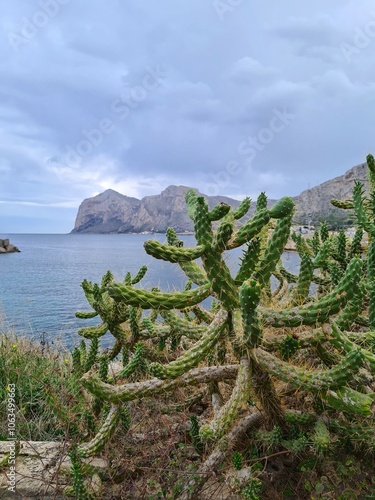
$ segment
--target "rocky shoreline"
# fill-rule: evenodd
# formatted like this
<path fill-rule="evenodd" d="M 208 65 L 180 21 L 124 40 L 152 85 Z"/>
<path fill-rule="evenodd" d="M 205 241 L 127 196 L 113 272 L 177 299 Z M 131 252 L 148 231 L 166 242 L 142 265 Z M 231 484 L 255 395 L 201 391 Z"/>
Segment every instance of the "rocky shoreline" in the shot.
<path fill-rule="evenodd" d="M 9 239 L 0 239 L 0 254 L 7 253 L 21 252 L 20 251 L 15 245 L 11 244 L 10 245 Z"/>

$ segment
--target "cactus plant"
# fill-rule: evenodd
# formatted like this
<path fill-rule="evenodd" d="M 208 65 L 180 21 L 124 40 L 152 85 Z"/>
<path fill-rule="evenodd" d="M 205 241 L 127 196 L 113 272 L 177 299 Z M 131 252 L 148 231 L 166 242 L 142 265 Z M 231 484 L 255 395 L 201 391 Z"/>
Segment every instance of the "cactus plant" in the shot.
<path fill-rule="evenodd" d="M 167 243 L 149 241 L 144 244 L 146 252 L 156 258 L 180 267 L 186 273 L 187 283 L 183 291 L 146 290 L 137 284 L 144 271 L 133 279 L 128 274 L 122 283 L 116 283 L 108 273 L 98 286 L 85 281 L 84 288 L 89 303 L 102 321 L 98 326 L 81 329 L 79 333 L 91 342 L 89 353 L 79 365 L 77 352 L 75 365 L 84 367 L 81 382 L 95 397 L 113 405 L 154 396 L 193 385 L 206 384 L 210 394 L 217 381 L 234 380 L 231 392 L 223 403 L 216 406 L 211 417 L 197 431 L 197 421 L 192 418 L 192 438 L 207 440 L 207 449 L 214 443 L 223 443 L 244 413 L 251 411 L 247 402 L 254 398 L 264 413 L 268 427 L 278 430 L 278 443 L 284 443 L 282 437 L 290 425 L 297 426 L 295 450 L 305 449 L 308 443 L 306 437 L 297 432 L 299 427 L 315 425 L 311 439 L 316 453 L 324 453 L 331 444 L 327 427 L 322 420 L 311 414 L 311 405 L 306 404 L 300 415 L 289 408 L 275 388 L 275 379 L 303 394 L 310 393 L 311 397 L 322 408 L 365 417 L 373 411 L 373 394 L 362 394 L 353 384 L 362 365 L 374 372 L 375 355 L 360 344 L 354 332 L 341 332 L 363 315 L 370 325 L 375 325 L 375 248 L 371 243 L 366 259 L 366 276 L 360 249 L 361 231 L 375 231 L 375 224 L 359 187 L 354 187 L 353 202 L 360 228 L 352 244 L 348 246 L 344 232 L 335 237 L 329 235 L 327 225 L 323 224 L 310 244 L 294 236 L 302 262 L 299 274 L 294 275 L 282 267 L 280 259 L 290 232 L 294 208 L 292 198 L 284 197 L 269 210 L 264 193 L 259 197 L 254 215 L 241 224 L 240 219 L 249 212 L 250 201 L 246 198 L 235 211 L 224 204 L 210 210 L 205 199 L 190 189 L 186 196 L 188 213 L 194 224 L 196 246 L 187 248 L 172 229 L 167 230 Z M 92 354 L 100 336 L 109 331 L 115 339 L 111 352 L 123 353 L 123 369 L 120 376 L 129 379 L 120 385 L 115 381 L 105 380 L 103 358 Z M 108 438 L 118 421 L 112 405 L 110 423 L 93 438 L 94 445 L 81 446 L 81 450 L 97 450 Z M 301 367 L 293 362 L 307 348 L 314 346 L 315 362 L 327 361 L 329 368 Z M 233 276 L 223 253 L 243 247 L 239 267 Z M 271 299 L 269 289 L 272 275 L 282 283 Z M 270 342 L 270 333 L 280 329 L 277 342 Z M 310 283 L 316 283 L 319 288 L 315 295 L 310 294 Z M 101 379 L 96 373 L 95 359 L 100 359 Z M 141 361 L 147 368 L 139 381 Z M 204 307 L 207 298 L 212 299 L 211 310 Z M 292 284 L 290 292 L 283 282 Z M 225 363 L 230 358 L 233 364 Z"/>

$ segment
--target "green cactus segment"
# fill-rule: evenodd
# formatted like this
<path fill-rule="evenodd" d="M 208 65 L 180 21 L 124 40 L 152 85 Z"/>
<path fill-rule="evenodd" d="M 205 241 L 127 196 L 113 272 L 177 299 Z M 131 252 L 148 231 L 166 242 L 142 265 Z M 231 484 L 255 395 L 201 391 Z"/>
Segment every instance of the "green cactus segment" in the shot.
<path fill-rule="evenodd" d="M 126 378 L 133 374 L 138 367 L 139 367 L 142 361 L 143 355 L 144 345 L 140 342 L 135 345 L 135 347 L 134 354 L 132 358 L 124 367 L 119 374 L 120 377 L 122 377 Z"/>
<path fill-rule="evenodd" d="M 285 361 L 289 360 L 297 351 L 299 347 L 299 341 L 296 339 L 291 335 L 288 335 L 281 341 L 279 349 L 279 353 L 282 359 Z"/>
<path fill-rule="evenodd" d="M 214 250 L 221 253 L 225 250 L 227 243 L 231 237 L 233 232 L 234 228 L 233 222 L 229 220 L 223 220 L 218 229 L 214 237 L 213 246 Z"/>
<path fill-rule="evenodd" d="M 358 258 L 354 258 L 349 264 L 343 277 L 335 289 L 317 302 L 281 311 L 275 311 L 263 308 L 259 308 L 264 324 L 275 327 L 295 327 L 301 325 L 312 325 L 317 323 L 326 321 L 330 316 L 338 313 L 345 304 L 360 292 L 360 283 L 362 267 L 362 261 Z"/>
<path fill-rule="evenodd" d="M 90 442 L 80 445 L 77 449 L 77 453 L 80 457 L 85 458 L 91 457 L 96 454 L 107 444 L 114 433 L 116 429 L 121 416 L 122 408 L 120 404 L 112 404 L 109 412 L 107 416 L 105 421 L 99 431 L 96 435 Z"/>
<path fill-rule="evenodd" d="M 194 220 L 195 236 L 199 246 L 201 244 L 205 249 L 211 246 L 213 238 L 213 233 L 209 216 L 208 206 L 207 203 L 203 197 L 197 197 L 195 204 L 195 211 Z"/>
<path fill-rule="evenodd" d="M 357 228 L 354 235 L 348 254 L 348 260 L 350 261 L 353 257 L 358 256 L 360 256 L 362 249 L 361 244 L 363 236 L 363 232 L 362 228 Z"/>
<path fill-rule="evenodd" d="M 368 248 L 367 257 L 367 267 L 368 289 L 369 303 L 368 307 L 369 317 L 369 328 L 374 331 L 375 327 L 375 234 L 373 234 Z"/>
<path fill-rule="evenodd" d="M 93 495 L 87 491 L 87 488 L 84 480 L 84 476 L 83 467 L 77 457 L 77 450 L 71 450 L 69 453 L 72 465 L 71 469 L 71 473 L 73 481 L 72 492 L 74 496 L 77 500 L 93 500 Z"/>
<path fill-rule="evenodd" d="M 207 276 L 204 270 L 195 262 L 191 261 L 192 262 L 179 262 L 180 267 L 191 281 L 199 286 L 207 284 Z"/>
<path fill-rule="evenodd" d="M 362 441 L 364 441 L 368 444 L 373 447 L 375 446 L 375 433 L 373 425 L 371 423 L 367 424 L 365 422 L 361 422 L 361 424 L 356 424 L 353 422 L 347 423 L 333 419 L 329 419 L 329 426 L 332 431 L 339 433 L 352 440 L 356 444 Z"/>
<path fill-rule="evenodd" d="M 295 205 L 292 198 L 290 197 L 284 197 L 282 198 L 276 202 L 270 210 L 270 217 L 278 219 L 280 218 L 289 217 L 293 215 Z"/>
<path fill-rule="evenodd" d="M 111 271 L 109 269 L 103 276 L 101 280 L 101 288 L 103 289 L 110 283 L 114 280 L 114 277 Z"/>
<path fill-rule="evenodd" d="M 259 348 L 255 352 L 260 365 L 272 375 L 279 379 L 296 387 L 315 392 L 318 391 L 337 388 L 344 385 L 363 364 L 364 360 L 364 356 L 360 349 L 353 350 L 344 357 L 341 362 L 329 370 L 323 371 L 311 371 L 302 369 L 282 361 L 275 356 Z"/>
<path fill-rule="evenodd" d="M 85 372 L 89 371 L 91 368 L 96 362 L 98 354 L 99 348 L 99 339 L 95 337 L 91 340 L 91 345 L 88 353 L 86 359 L 84 369 Z"/>
<path fill-rule="evenodd" d="M 87 301 L 92 308 L 95 301 L 93 293 L 93 284 L 87 280 L 85 278 L 81 284 L 81 286 L 85 294 Z"/>
<path fill-rule="evenodd" d="M 303 413 L 300 412 L 295 410 L 286 410 L 284 414 L 285 421 L 289 424 L 293 425 L 304 426 L 310 425 L 312 423 L 316 421 L 316 416 L 315 414 Z"/>
<path fill-rule="evenodd" d="M 235 278 L 235 282 L 238 286 L 241 284 L 252 275 L 258 262 L 259 257 L 260 253 L 260 242 L 259 238 L 253 238 L 248 244 L 245 250 L 243 251 L 243 255 L 241 259 L 241 264 L 238 272 Z"/>
<path fill-rule="evenodd" d="M 260 210 L 256 212 L 252 219 L 246 222 L 235 234 L 231 240 L 228 244 L 228 248 L 235 248 L 242 245 L 257 235 L 261 230 L 270 220 L 270 214 L 267 208 Z"/>
<path fill-rule="evenodd" d="M 358 349 L 358 345 L 356 343 L 349 339 L 347 335 L 341 331 L 336 322 L 332 322 L 332 325 L 323 325 L 322 329 L 326 336 L 326 339 L 333 345 L 340 350 L 349 353 L 354 349 Z M 375 354 L 374 354 L 368 350 L 361 348 L 361 352 L 370 366 L 372 371 L 375 372 Z"/>
<path fill-rule="evenodd" d="M 320 228 L 320 236 L 321 240 L 323 243 L 329 239 L 329 234 L 328 227 L 326 223 L 327 222 L 322 222 Z"/>
<path fill-rule="evenodd" d="M 321 244 L 320 239 L 320 235 L 318 230 L 316 228 L 313 235 L 313 238 L 309 241 L 311 241 L 311 246 L 313 250 L 314 255 L 315 257 L 318 253 L 320 249 Z"/>
<path fill-rule="evenodd" d="M 108 327 L 107 323 L 102 323 L 102 324 L 98 326 L 84 327 L 78 330 L 78 334 L 83 337 L 88 339 L 92 339 L 97 338 L 104 336 L 107 331 L 108 331 Z"/>
<path fill-rule="evenodd" d="M 190 310 L 193 312 L 197 319 L 200 323 L 205 322 L 203 323 L 209 324 L 213 321 L 214 317 L 213 315 L 206 310 L 200 306 L 195 306 Z"/>
<path fill-rule="evenodd" d="M 368 175 L 370 186 L 371 191 L 375 190 L 375 160 L 372 154 L 368 154 L 366 158 L 368 170 Z"/>
<path fill-rule="evenodd" d="M 194 221 L 195 215 L 196 206 L 196 202 L 198 197 L 196 190 L 192 189 L 190 189 L 186 192 L 185 196 L 185 200 L 187 205 L 187 209 L 189 217 Z"/>
<path fill-rule="evenodd" d="M 86 344 L 84 340 L 81 340 L 80 345 L 79 343 L 79 348 L 81 360 L 82 363 L 84 363 L 86 359 L 87 353 Z"/>
<path fill-rule="evenodd" d="M 168 261 L 173 263 L 188 262 L 200 258 L 204 249 L 203 246 L 199 245 L 197 247 L 189 248 L 184 248 L 166 245 L 155 240 L 149 240 L 144 243 L 144 247 L 146 252 L 150 255 L 157 259 Z"/>
<path fill-rule="evenodd" d="M 176 379 L 161 380 L 156 378 L 142 382 L 138 382 L 117 386 L 110 385 L 103 382 L 96 376 L 91 373 L 84 374 L 81 380 L 82 384 L 93 394 L 109 402 L 116 403 L 134 400 L 157 395 L 183 387 L 192 385 L 193 386 L 205 383 L 236 378 L 238 370 L 238 364 L 219 367 L 214 366 L 194 369 Z"/>
<path fill-rule="evenodd" d="M 303 304 L 306 300 L 309 294 L 310 287 L 312 280 L 314 268 L 313 264 L 309 256 L 302 253 L 300 267 L 300 271 L 297 284 L 295 288 L 293 300 L 292 305 L 299 305 Z"/>
<path fill-rule="evenodd" d="M 207 328 L 208 327 L 197 325 L 173 312 L 169 311 L 161 311 L 160 313 L 161 315 L 167 323 L 174 331 L 178 331 L 179 335 L 183 335 L 189 338 L 196 339 L 206 332 Z"/>
<path fill-rule="evenodd" d="M 75 376 L 81 376 L 83 372 L 83 368 L 81 358 L 81 353 L 79 348 L 75 347 L 72 352 L 72 359 L 73 369 Z"/>
<path fill-rule="evenodd" d="M 375 332 L 373 331 L 361 332 L 362 331 L 358 332 L 346 332 L 346 335 L 349 340 L 353 341 L 356 345 L 360 345 L 365 348 L 374 350 L 375 342 Z"/>
<path fill-rule="evenodd" d="M 360 292 L 350 300 L 342 310 L 340 314 L 335 318 L 335 322 L 340 329 L 343 330 L 348 329 L 351 324 L 360 314 L 362 310 L 365 296 L 365 292 L 362 283 L 360 287 Z"/>
<path fill-rule="evenodd" d="M 105 356 L 101 356 L 99 360 L 99 370 L 98 374 L 100 379 L 104 382 L 107 382 L 108 377 L 109 365 L 109 361 L 107 357 Z"/>
<path fill-rule="evenodd" d="M 354 206 L 355 214 L 357 218 L 358 225 L 368 233 L 371 235 L 375 235 L 375 225 L 370 221 L 365 209 L 364 205 L 364 201 L 363 186 L 360 182 L 356 181 L 354 186 L 353 193 L 353 202 Z"/>
<path fill-rule="evenodd" d="M 331 204 L 336 207 L 342 209 L 353 209 L 353 204 L 352 200 L 341 200 L 333 199 L 332 201 L 331 199 Z"/>
<path fill-rule="evenodd" d="M 327 264 L 331 250 L 331 243 L 329 240 L 325 240 L 320 247 L 319 251 L 316 256 L 313 263 L 314 263 L 314 268 L 318 268 L 322 267 L 324 268 Z"/>
<path fill-rule="evenodd" d="M 321 395 L 322 399 L 332 408 L 339 411 L 343 411 L 356 414 L 363 416 L 372 416 L 375 408 L 374 398 L 370 394 L 364 394 L 347 387 L 343 387 L 335 390 L 329 390 Z"/>
<path fill-rule="evenodd" d="M 148 309 L 153 308 L 161 310 L 166 309 L 182 309 L 193 306 L 201 302 L 209 296 L 211 292 L 210 284 L 207 284 L 186 292 L 180 292 L 168 293 L 152 291 L 148 291 L 127 286 L 120 283 L 112 284 L 108 289 L 109 295 L 117 302 L 124 302 L 130 305 L 141 307 L 143 309 Z"/>
<path fill-rule="evenodd" d="M 257 281 L 252 279 L 243 283 L 240 289 L 240 300 L 244 337 L 246 347 L 252 349 L 260 344 L 262 335 L 262 331 L 260 325 L 256 309 L 259 303 L 262 287 Z"/>
<path fill-rule="evenodd" d="M 234 219 L 238 220 L 245 216 L 248 211 L 250 208 L 251 204 L 251 200 L 249 197 L 245 197 L 241 202 L 239 206 L 233 211 Z"/>
<path fill-rule="evenodd" d="M 263 209 L 266 209 L 267 207 L 268 201 L 265 192 L 261 192 L 258 197 L 256 203 L 256 211 L 258 212 Z"/>
<path fill-rule="evenodd" d="M 197 365 L 202 360 L 218 341 L 221 335 L 229 314 L 225 310 L 220 310 L 216 315 L 213 321 L 202 336 L 191 349 L 187 350 L 184 354 L 171 363 L 164 365 L 157 363 L 152 363 L 149 368 L 150 372 L 157 377 L 161 379 L 171 379 L 179 377 L 181 375 Z"/>
<path fill-rule="evenodd" d="M 183 242 L 178 238 L 176 233 L 174 229 L 170 227 L 168 227 L 166 232 L 166 236 L 168 244 L 172 246 L 178 247 L 182 247 L 183 246 Z"/>
<path fill-rule="evenodd" d="M 308 244 L 308 240 L 304 239 L 301 234 L 294 233 L 291 234 L 291 237 L 294 242 L 296 246 L 296 250 L 301 257 L 303 254 L 310 255 L 312 254 L 312 250 L 310 245 Z"/>
<path fill-rule="evenodd" d="M 133 342 L 137 342 L 139 340 L 140 334 L 138 320 L 138 308 L 134 307 L 130 307 L 129 314 L 129 321 L 130 329 L 132 336 L 132 338 Z"/>
<path fill-rule="evenodd" d="M 166 336 L 167 337 L 171 335 L 171 327 L 167 326 L 156 324 L 148 317 L 142 319 L 141 327 L 143 328 L 141 333 L 143 338 L 153 338 L 162 336 Z M 146 329 L 147 333 L 145 331 Z"/>
<path fill-rule="evenodd" d="M 99 314 L 95 311 L 79 311 L 75 313 L 75 315 L 76 317 L 82 319 L 88 319 L 96 317 Z"/>
<path fill-rule="evenodd" d="M 216 415 L 210 423 L 205 425 L 200 428 L 200 437 L 205 440 L 212 439 L 218 440 L 229 431 L 233 425 L 240 411 L 249 398 L 251 387 L 251 376 L 250 363 L 248 358 L 242 358 L 240 362 L 238 373 L 235 386 L 229 399 Z"/>
<path fill-rule="evenodd" d="M 272 272 L 275 268 L 278 261 L 279 261 L 289 237 L 291 222 L 291 214 L 278 220 L 277 224 L 269 241 L 262 260 L 259 264 L 258 270 L 255 272 L 254 277 L 263 286 L 267 284 L 271 276 Z"/>
<path fill-rule="evenodd" d="M 216 206 L 208 213 L 209 219 L 211 221 L 216 221 L 221 220 L 224 216 L 228 214 L 228 213 L 231 209 L 230 205 L 224 204 L 220 204 Z"/>
<path fill-rule="evenodd" d="M 286 279 L 288 283 L 292 284 L 293 283 L 297 283 L 298 281 L 298 275 L 293 274 L 281 265 L 278 269 L 281 275 Z"/>
<path fill-rule="evenodd" d="M 202 262 L 213 291 L 224 307 L 229 310 L 238 307 L 238 290 L 227 266 L 223 260 L 220 252 L 211 249 L 204 252 L 202 256 Z"/>
<path fill-rule="evenodd" d="M 142 280 L 145 275 L 147 271 L 147 267 L 146 265 L 142 265 L 135 277 L 131 280 L 131 284 L 133 284 L 133 285 L 138 283 Z"/>
<path fill-rule="evenodd" d="M 345 266 L 347 258 L 346 251 L 346 238 L 344 230 L 340 230 L 337 241 L 337 257 L 336 257 L 339 263 L 343 266 Z"/>
<path fill-rule="evenodd" d="M 123 430 L 127 433 L 130 428 L 131 424 L 131 418 L 129 409 L 129 405 L 122 405 L 120 415 L 120 424 Z"/>
<path fill-rule="evenodd" d="M 342 269 L 337 262 L 333 262 L 328 264 L 328 266 L 331 277 L 332 284 L 333 286 L 337 286 L 342 276 Z"/>
<path fill-rule="evenodd" d="M 311 438 L 314 447 L 318 454 L 324 454 L 328 450 L 330 442 L 330 435 L 329 431 L 326 426 L 322 420 L 317 420 L 314 427 L 314 432 Z"/>

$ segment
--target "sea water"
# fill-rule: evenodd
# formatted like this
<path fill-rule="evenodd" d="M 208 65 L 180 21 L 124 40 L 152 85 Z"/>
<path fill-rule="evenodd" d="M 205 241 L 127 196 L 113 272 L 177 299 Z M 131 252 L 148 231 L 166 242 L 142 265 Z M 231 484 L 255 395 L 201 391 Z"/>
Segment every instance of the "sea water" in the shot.
<path fill-rule="evenodd" d="M 89 321 L 76 318 L 74 313 L 79 310 L 90 310 L 81 286 L 83 279 L 99 283 L 103 274 L 108 270 L 112 271 L 116 281 L 122 281 L 128 271 L 134 276 L 142 265 L 147 264 L 148 270 L 141 283 L 142 288 L 158 286 L 165 291 L 181 290 L 188 280 L 177 264 L 172 264 L 152 258 L 144 252 L 143 243 L 150 238 L 165 242 L 165 234 L 123 234 L 102 235 L 92 234 L 13 234 L 0 236 L 8 239 L 20 249 L 22 253 L 0 254 L 0 310 L 2 318 L 0 330 L 11 329 L 17 333 L 39 339 L 59 341 L 69 348 L 78 343 L 80 339 L 76 331 L 81 327 L 99 323 L 97 318 Z M 284 265 L 291 270 L 297 271 L 299 259 L 295 253 L 287 252 L 283 255 Z M 226 256 L 227 264 L 234 275 L 242 249 L 235 249 Z M 186 246 L 195 246 L 195 238 L 191 235 L 180 235 Z"/>

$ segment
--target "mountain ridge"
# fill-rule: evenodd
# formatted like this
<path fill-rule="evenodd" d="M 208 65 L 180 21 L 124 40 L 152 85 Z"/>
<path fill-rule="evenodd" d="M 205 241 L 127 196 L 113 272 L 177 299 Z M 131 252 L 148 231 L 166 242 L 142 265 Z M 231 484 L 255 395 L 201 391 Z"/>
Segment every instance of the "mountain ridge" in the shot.
<path fill-rule="evenodd" d="M 187 215 L 185 199 L 185 192 L 191 187 L 170 185 L 159 194 L 146 196 L 140 199 L 124 195 L 112 189 L 108 189 L 93 197 L 83 200 L 79 208 L 72 233 L 97 233 L 101 234 L 114 233 L 165 232 L 168 227 L 172 227 L 178 232 L 189 232 L 193 230 L 193 223 Z M 350 199 L 355 180 L 359 180 L 365 183 L 365 189 L 368 189 L 366 163 L 362 163 L 353 167 L 343 174 L 304 191 L 297 196 L 293 197 L 296 207 L 295 221 L 301 224 L 315 222 L 328 218 L 342 220 L 350 218 L 350 213 L 331 206 L 331 199 Z M 226 203 L 235 208 L 239 205 L 240 201 L 224 196 L 207 196 L 197 190 L 198 194 L 207 198 L 210 209 L 219 203 Z M 255 202 L 248 213 L 250 217 L 254 211 Z M 269 207 L 277 201 L 269 199 Z"/>

